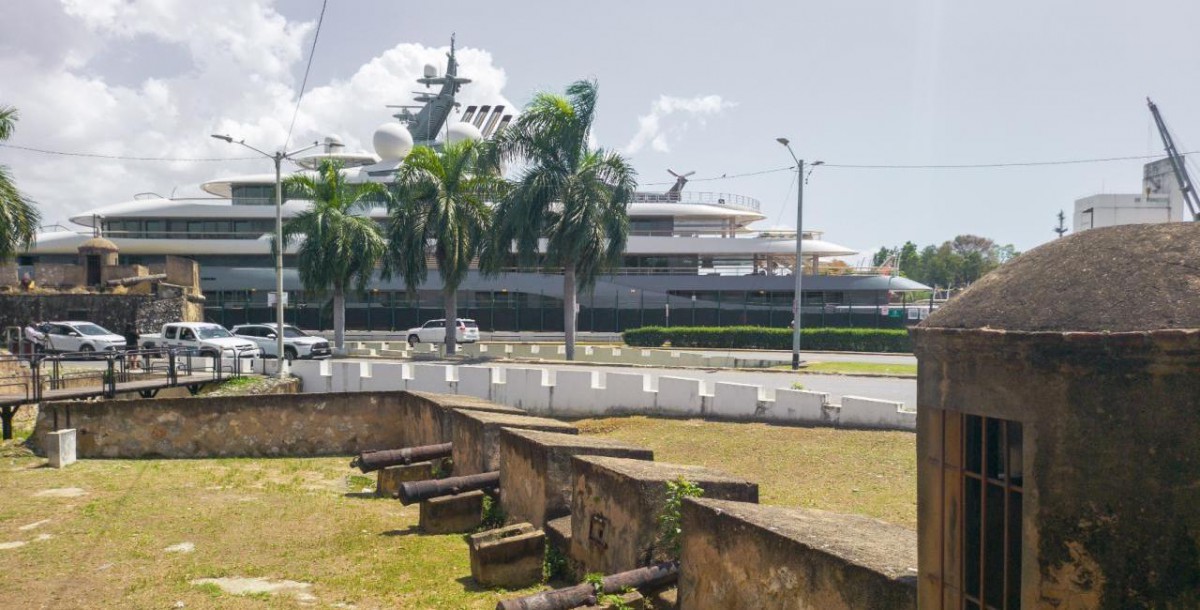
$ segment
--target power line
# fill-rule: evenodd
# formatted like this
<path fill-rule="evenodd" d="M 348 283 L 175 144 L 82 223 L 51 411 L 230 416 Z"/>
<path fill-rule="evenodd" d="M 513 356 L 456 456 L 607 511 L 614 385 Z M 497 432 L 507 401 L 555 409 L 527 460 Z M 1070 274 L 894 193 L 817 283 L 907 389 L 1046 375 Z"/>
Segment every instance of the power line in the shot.
<path fill-rule="evenodd" d="M 1141 155 L 1116 157 L 1066 160 L 967 164 L 908 165 L 904 164 L 849 164 L 825 163 L 824 167 L 854 169 L 984 169 L 995 168 L 1047 166 L 1083 164 L 1122 161 L 1155 159 L 1162 158 L 1162 154 L 1155 155 Z M 1195 154 L 1195 151 L 1191 151 L 1182 155 Z"/>
<path fill-rule="evenodd" d="M 288 134 L 282 149 L 286 150 L 289 144 L 302 99 L 305 92 L 308 78 L 315 52 L 327 4 L 327 0 L 323 0 L 322 6 L 314 34 L 314 37 L 298 97 L 289 128 Z"/>
<path fill-rule="evenodd" d="M 688 179 L 688 182 L 701 182 L 740 178 L 745 177 L 761 175 L 786 171 L 795 171 L 795 165 L 773 169 L 730 175 L 724 174 L 720 176 Z M 642 183 L 641 186 L 670 185 L 675 184 L 674 180 L 669 182 L 664 182 Z"/>
<path fill-rule="evenodd" d="M 109 155 L 96 153 L 74 152 L 51 150 L 5 143 L 0 143 L 0 147 L 3 147 L 44 154 L 63 156 L 92 158 L 129 161 L 189 162 L 221 162 L 251 160 L 258 159 L 258 157 L 232 157 L 210 158 L 162 157 L 142 157 L 115 155 Z"/>

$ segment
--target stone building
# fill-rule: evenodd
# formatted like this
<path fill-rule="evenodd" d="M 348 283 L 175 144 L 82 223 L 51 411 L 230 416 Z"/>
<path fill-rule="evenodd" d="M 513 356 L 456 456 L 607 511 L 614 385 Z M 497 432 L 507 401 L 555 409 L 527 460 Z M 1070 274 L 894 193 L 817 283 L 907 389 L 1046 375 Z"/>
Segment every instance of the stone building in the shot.
<path fill-rule="evenodd" d="M 918 361 L 919 601 L 921 608 L 1200 608 L 1200 223 L 1113 226 L 1080 233 L 1034 249 L 984 278 L 912 331 Z"/>

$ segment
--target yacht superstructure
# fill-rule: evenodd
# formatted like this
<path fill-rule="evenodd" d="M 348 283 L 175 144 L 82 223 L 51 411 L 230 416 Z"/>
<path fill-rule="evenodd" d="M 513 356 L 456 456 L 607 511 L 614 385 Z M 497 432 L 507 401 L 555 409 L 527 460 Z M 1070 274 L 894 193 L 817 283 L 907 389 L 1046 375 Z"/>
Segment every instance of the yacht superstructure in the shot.
<path fill-rule="evenodd" d="M 629 207 L 630 235 L 622 264 L 598 282 L 592 294 L 582 296 L 580 323 L 582 329 L 609 330 L 667 321 L 674 307 L 676 323 L 786 325 L 791 319 L 795 230 L 758 230 L 749 226 L 764 219 L 758 200 L 735 194 L 686 190 L 687 175 L 671 171 L 677 183 L 665 192 L 638 192 Z M 274 229 L 274 173 L 221 178 L 200 185 L 206 198 L 171 198 L 148 194 L 70 218 L 86 231 L 60 231 L 40 234 L 35 248 L 18 262 L 35 270 L 35 263 L 74 260 L 78 244 L 98 234 L 118 244 L 123 264 L 150 264 L 169 254 L 199 261 L 210 319 L 226 324 L 272 320 L 265 296 L 275 288 L 271 240 Z M 471 80 L 459 76 L 452 42 L 444 75 L 427 65 L 421 84 L 441 86 L 437 92 L 418 94 L 419 107 L 398 107 L 397 120 L 380 126 L 373 136 L 374 153 L 348 152 L 337 137 L 326 138 L 322 151 L 298 160 L 298 173 L 312 172 L 324 158 L 342 161 L 349 181 L 389 183 L 411 147 L 490 137 L 514 119 L 502 104 L 469 106 L 452 122 L 457 91 Z M 527 328 L 529 311 L 561 308 L 561 275 L 513 269 L 490 279 L 473 272 L 462 285 L 459 305 L 488 329 Z M 823 314 L 832 305 L 886 305 L 889 292 L 927 289 L 907 279 L 823 264 L 823 260 L 857 254 L 854 250 L 824 240 L 818 231 L 803 233 L 806 316 L 812 307 Z M 429 284 L 409 295 L 400 280 L 372 282 L 369 293 L 348 299 L 349 326 L 409 327 L 441 306 L 436 274 L 431 274 Z M 325 299 L 304 292 L 290 256 L 285 255 L 284 285 L 293 321 L 308 327 L 324 326 L 320 311 Z M 311 204 L 285 194 L 283 217 L 291 217 Z M 387 214 L 382 201 L 368 215 L 381 222 Z M 549 331 L 562 317 L 543 315 L 540 324 Z M 471 311 L 488 308 L 490 316 Z"/>

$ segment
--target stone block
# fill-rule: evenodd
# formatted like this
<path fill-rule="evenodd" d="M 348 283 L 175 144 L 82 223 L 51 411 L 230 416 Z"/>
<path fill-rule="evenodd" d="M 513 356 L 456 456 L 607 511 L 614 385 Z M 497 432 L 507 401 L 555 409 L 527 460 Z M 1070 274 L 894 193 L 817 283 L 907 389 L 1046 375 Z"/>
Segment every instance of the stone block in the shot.
<path fill-rule="evenodd" d="M 484 491 L 472 491 L 456 495 L 440 497 L 422 501 L 419 506 L 419 528 L 427 534 L 444 534 L 469 532 L 480 526 L 482 518 Z"/>
<path fill-rule="evenodd" d="M 484 586 L 517 589 L 528 587 L 541 581 L 546 539 L 545 532 L 527 523 L 522 523 L 471 535 L 468 540 L 471 573 L 476 582 Z"/>
<path fill-rule="evenodd" d="M 787 508 L 701 498 L 683 501 L 681 570 L 678 585 L 680 607 L 691 610 L 788 609 L 808 609 L 849 610 L 853 609 L 906 610 L 917 608 L 917 537 L 914 531 L 865 517 L 807 509 Z"/>
<path fill-rule="evenodd" d="M 401 392 L 399 417 L 401 421 L 406 422 L 405 446 L 417 446 L 453 442 L 453 418 L 449 415 L 454 409 L 466 408 L 479 412 L 493 412 L 519 415 L 525 413 L 521 409 L 493 403 L 486 400 L 470 396 L 453 395 L 414 391 Z"/>
<path fill-rule="evenodd" d="M 454 472 L 458 475 L 470 475 L 498 471 L 500 467 L 500 430 L 504 427 L 531 430 L 537 430 L 567 434 L 578 434 L 577 428 L 570 424 L 551 419 L 509 413 L 481 411 L 470 409 L 456 409 L 451 412 Z"/>
<path fill-rule="evenodd" d="M 665 557 L 666 553 L 661 544 L 658 519 L 665 507 L 668 482 L 683 478 L 700 486 L 706 497 L 756 503 L 758 499 L 758 485 L 734 475 L 703 467 L 600 456 L 576 456 L 572 458 L 574 474 L 571 515 L 572 521 L 572 557 L 582 564 L 584 572 L 616 573 L 642 567 Z"/>
<path fill-rule="evenodd" d="M 652 450 L 620 442 L 589 436 L 504 428 L 500 436 L 501 507 L 511 522 L 528 522 L 537 527 L 544 527 L 548 521 L 570 514 L 571 498 L 574 481 L 571 457 L 577 455 L 593 455 L 619 457 L 642 460 L 653 460 Z"/>
<path fill-rule="evenodd" d="M 45 451 L 51 467 L 62 468 L 76 462 L 76 429 L 64 429 L 51 432 L 46 435 L 46 444 Z"/>
<path fill-rule="evenodd" d="M 377 479 L 376 496 L 386 498 L 395 498 L 399 491 L 400 484 L 406 482 L 434 479 L 434 471 L 433 462 L 427 461 L 406 465 L 400 465 L 383 468 L 377 472 Z"/>

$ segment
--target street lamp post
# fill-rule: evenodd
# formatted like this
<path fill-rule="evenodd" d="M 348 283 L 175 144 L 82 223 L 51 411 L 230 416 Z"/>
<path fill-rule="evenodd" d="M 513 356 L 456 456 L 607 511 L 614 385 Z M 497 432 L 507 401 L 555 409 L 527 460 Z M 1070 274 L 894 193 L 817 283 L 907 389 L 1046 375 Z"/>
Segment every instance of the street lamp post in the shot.
<path fill-rule="evenodd" d="M 775 139 L 788 150 L 796 164 L 797 176 L 797 201 L 794 273 L 795 281 L 793 307 L 794 322 L 793 326 L 792 369 L 797 371 L 800 367 L 801 332 L 802 328 L 802 289 L 803 267 L 802 252 L 803 230 L 803 214 L 804 160 L 798 158 L 791 148 L 789 139 L 782 137 Z M 813 166 L 822 165 L 823 161 L 818 161 L 811 164 Z"/>
<path fill-rule="evenodd" d="M 281 165 L 283 160 L 318 146 L 318 142 L 290 152 L 280 151 L 271 154 L 247 144 L 242 140 L 235 140 L 229 135 L 212 134 L 212 137 L 230 143 L 236 143 L 274 161 L 275 174 L 276 224 L 276 262 L 275 266 L 276 284 L 275 298 L 276 312 L 276 327 L 277 366 L 276 377 L 284 378 L 290 375 L 290 367 L 285 355 L 284 338 L 283 251 L 285 247 L 282 238 L 282 190 Z"/>

